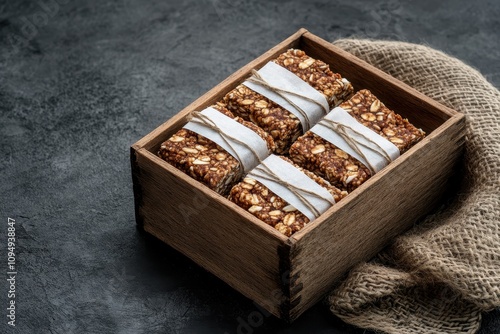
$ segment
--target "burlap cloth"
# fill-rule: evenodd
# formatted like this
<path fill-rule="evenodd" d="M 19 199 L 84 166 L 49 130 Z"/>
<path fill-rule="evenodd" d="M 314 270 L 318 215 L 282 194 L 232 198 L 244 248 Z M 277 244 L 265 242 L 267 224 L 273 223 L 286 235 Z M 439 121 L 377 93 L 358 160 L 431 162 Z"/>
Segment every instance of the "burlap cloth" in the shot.
<path fill-rule="evenodd" d="M 474 333 L 479 329 L 482 311 L 488 311 L 500 306 L 500 93 L 478 72 L 456 59 L 424 46 L 398 42 L 343 39 L 334 44 L 401 80 L 439 102 L 465 114 L 467 118 L 467 134 L 465 148 L 465 165 L 458 190 L 454 196 L 420 225 L 399 238 L 375 259 L 354 268 L 343 283 L 332 292 L 327 301 L 332 312 L 345 321 L 360 327 L 391 333 Z"/>

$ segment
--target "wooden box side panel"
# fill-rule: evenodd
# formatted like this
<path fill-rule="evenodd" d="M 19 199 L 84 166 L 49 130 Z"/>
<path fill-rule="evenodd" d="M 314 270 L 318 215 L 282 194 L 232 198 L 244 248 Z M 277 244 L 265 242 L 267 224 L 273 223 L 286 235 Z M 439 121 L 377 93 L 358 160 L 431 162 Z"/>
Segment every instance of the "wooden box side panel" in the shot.
<path fill-rule="evenodd" d="M 203 267 L 217 276 L 252 300 L 256 301 L 270 312 L 279 317 L 279 301 L 272 298 L 281 290 L 279 275 L 279 259 L 278 250 L 287 238 L 277 232 L 273 233 L 252 221 L 254 217 L 234 205 L 209 189 L 198 185 L 192 185 L 196 182 L 163 161 L 158 164 L 156 157 L 143 148 L 134 153 L 135 157 L 134 179 L 140 186 L 141 193 L 137 202 L 137 209 L 145 230 L 184 254 Z"/>
<path fill-rule="evenodd" d="M 307 54 L 322 60 L 329 64 L 332 71 L 337 72 L 344 76 L 352 83 L 355 90 L 368 89 L 373 93 L 388 107 L 396 111 L 401 115 L 408 118 L 416 126 L 429 133 L 437 128 L 456 112 L 444 106 L 384 72 L 349 53 L 339 48 L 308 32 L 301 37 L 301 46 Z"/>
<path fill-rule="evenodd" d="M 384 170 L 377 174 L 343 200 L 335 205 L 315 222 L 292 237 L 295 241 L 290 275 L 297 277 L 290 288 L 298 291 L 290 300 L 291 305 L 297 305 L 290 311 L 293 320 L 324 295 L 355 264 L 369 259 L 387 245 L 390 240 L 410 227 L 436 205 L 445 190 L 448 179 L 455 169 L 455 165 L 461 156 L 464 138 L 464 116 L 457 115 L 444 124 L 442 129 L 426 138 Z"/>

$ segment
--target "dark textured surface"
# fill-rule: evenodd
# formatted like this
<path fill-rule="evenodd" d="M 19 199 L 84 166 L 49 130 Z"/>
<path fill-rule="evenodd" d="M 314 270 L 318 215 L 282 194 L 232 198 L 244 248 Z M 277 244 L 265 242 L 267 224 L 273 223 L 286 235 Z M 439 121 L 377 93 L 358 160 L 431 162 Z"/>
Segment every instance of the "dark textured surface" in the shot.
<path fill-rule="evenodd" d="M 6 274 L 6 250 L 7 216 L 16 219 L 17 237 L 16 328 L 6 326 L 7 286 L 5 278 L 0 285 L 0 333 L 238 333 L 239 320 L 258 315 L 256 306 L 222 282 L 170 248 L 137 232 L 135 228 L 128 150 L 129 146 L 240 67 L 302 27 L 328 40 L 349 36 L 386 38 L 425 43 L 454 55 L 480 70 L 496 87 L 500 86 L 500 2 L 491 0 L 472 1 L 312 1 L 305 3 L 289 1 L 210 0 L 177 2 L 160 0 L 82 1 L 55 0 L 11 1 L 1 0 L 0 8 L 0 168 L 2 179 L 0 185 L 0 269 Z M 317 304 L 290 327 L 272 318 L 255 318 L 256 328 L 240 327 L 240 332 L 311 333 L 362 333 L 330 315 L 325 305 Z M 500 333 L 500 311 L 485 315 L 481 333 Z"/>

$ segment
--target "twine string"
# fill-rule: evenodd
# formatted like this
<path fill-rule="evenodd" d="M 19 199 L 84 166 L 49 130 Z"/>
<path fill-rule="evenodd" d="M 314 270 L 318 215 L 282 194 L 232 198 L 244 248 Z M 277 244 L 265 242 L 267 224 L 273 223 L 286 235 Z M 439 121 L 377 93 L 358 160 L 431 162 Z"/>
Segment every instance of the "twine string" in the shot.
<path fill-rule="evenodd" d="M 361 146 L 378 154 L 383 157 L 386 162 L 389 163 L 393 160 L 391 158 L 389 155 L 377 142 L 373 141 L 368 137 L 349 126 L 329 119 L 324 118 L 320 123 L 322 125 L 330 129 L 335 132 L 342 137 L 350 147 L 366 161 L 369 166 L 367 166 L 373 174 L 376 170 L 359 147 Z M 351 136 L 348 135 L 347 130 L 351 131 L 357 135 L 374 144 L 376 148 L 367 145 Z"/>
<path fill-rule="evenodd" d="M 329 112 L 328 108 L 318 101 L 305 95 L 296 92 L 283 89 L 275 86 L 271 84 L 267 81 L 253 68 L 251 77 L 247 79 L 247 81 L 260 85 L 270 90 L 279 95 L 286 101 L 296 109 L 303 117 L 305 121 L 306 129 L 303 130 L 306 131 L 311 128 L 311 122 L 308 113 L 301 108 L 288 97 L 285 94 L 289 94 L 303 99 L 313 103 L 319 106 L 323 110 L 325 115 Z"/>
<path fill-rule="evenodd" d="M 190 116 L 190 122 L 194 122 L 202 125 L 215 131 L 220 135 L 222 139 L 228 146 L 232 147 L 236 155 L 236 157 L 243 169 L 243 174 L 250 172 L 246 170 L 246 166 L 243 164 L 243 160 L 238 151 L 231 142 L 232 141 L 244 146 L 251 152 L 259 163 L 262 162 L 257 152 L 252 146 L 245 142 L 237 138 L 226 133 L 223 133 L 213 120 L 201 113 L 196 111 L 193 111 Z"/>
<path fill-rule="evenodd" d="M 303 204 L 312 212 L 317 219 L 321 214 L 307 199 L 303 193 L 310 195 L 319 199 L 326 200 L 331 204 L 335 204 L 335 200 L 332 201 L 333 197 L 324 197 L 318 194 L 307 189 L 302 188 L 290 183 L 282 178 L 271 170 L 264 162 L 260 162 L 262 163 L 254 169 L 264 174 L 256 175 L 260 178 L 270 181 L 275 182 L 285 187 L 298 197 Z"/>

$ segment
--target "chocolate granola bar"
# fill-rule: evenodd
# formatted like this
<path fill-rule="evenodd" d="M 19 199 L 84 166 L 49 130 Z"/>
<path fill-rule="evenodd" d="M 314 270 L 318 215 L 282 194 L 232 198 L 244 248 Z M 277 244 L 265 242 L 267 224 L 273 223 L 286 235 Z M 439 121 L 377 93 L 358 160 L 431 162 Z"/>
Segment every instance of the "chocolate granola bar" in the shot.
<path fill-rule="evenodd" d="M 345 189 L 350 192 L 359 186 L 372 176 L 373 171 L 355 158 L 331 143 L 309 130 L 295 142 L 289 150 L 290 158 L 296 163 L 302 167 L 309 170 L 322 177 L 341 189 Z M 425 133 L 388 108 L 368 90 L 361 90 L 340 106 L 359 122 L 393 143 L 402 153 L 424 137 Z"/>
<path fill-rule="evenodd" d="M 229 199 L 258 218 L 287 236 L 288 236 L 302 229 L 306 224 L 310 222 L 309 218 L 295 208 L 286 201 L 274 193 L 267 187 L 253 178 L 246 176 L 241 183 L 237 183 L 230 191 Z M 347 191 L 342 191 L 332 185 L 323 179 L 308 171 L 301 168 L 285 157 L 280 157 L 294 166 L 318 184 L 326 189 L 333 197 L 336 203 L 347 195 Z"/>
<path fill-rule="evenodd" d="M 293 114 L 279 105 L 242 84 L 225 95 L 222 101 L 228 109 L 236 115 L 256 124 L 272 135 L 276 145 L 275 154 L 285 154 L 293 141 L 302 134 L 302 126 L 298 118 Z M 303 50 L 291 49 L 272 61 L 295 74 L 323 95 L 331 108 L 344 101 L 353 91 L 352 85 L 344 78 L 340 74 L 334 73 L 329 69 L 329 65 L 320 60 L 307 56 Z"/>
<path fill-rule="evenodd" d="M 220 194 L 225 195 L 233 185 L 241 179 L 243 171 L 239 161 L 220 146 L 214 142 L 192 131 L 182 128 L 161 145 L 158 153 L 159 157 L 170 163 L 172 165 Z M 274 148 L 274 142 L 271 136 L 253 123 L 245 121 L 239 117 L 235 117 L 230 111 L 220 105 L 216 105 L 212 107 L 258 134 L 261 138 L 265 140 L 271 153 Z"/>

